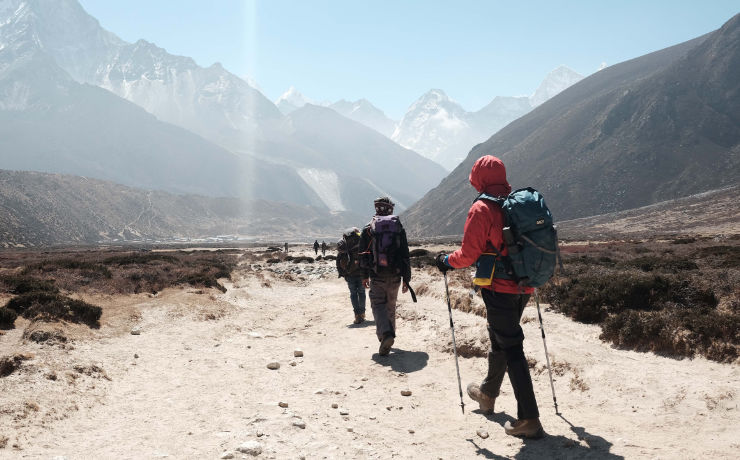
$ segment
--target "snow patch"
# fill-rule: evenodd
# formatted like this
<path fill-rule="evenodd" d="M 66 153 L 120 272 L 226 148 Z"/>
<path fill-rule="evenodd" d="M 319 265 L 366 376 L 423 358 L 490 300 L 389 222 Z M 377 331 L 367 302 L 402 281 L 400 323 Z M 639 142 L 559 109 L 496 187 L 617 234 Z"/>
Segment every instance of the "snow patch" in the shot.
<path fill-rule="evenodd" d="M 338 177 L 335 171 L 329 170 L 325 170 L 310 168 L 301 168 L 296 171 L 308 186 L 312 188 L 328 208 L 332 211 L 345 211 L 346 209 L 342 203 Z"/>

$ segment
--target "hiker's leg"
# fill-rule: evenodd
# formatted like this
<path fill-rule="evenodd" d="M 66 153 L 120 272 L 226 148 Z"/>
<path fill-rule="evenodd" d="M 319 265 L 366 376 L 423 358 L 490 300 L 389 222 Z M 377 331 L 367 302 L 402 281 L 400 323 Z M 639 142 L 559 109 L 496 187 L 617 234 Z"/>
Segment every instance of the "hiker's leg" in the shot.
<path fill-rule="evenodd" d="M 482 289 L 481 293 L 487 309 L 487 327 L 489 335 L 490 347 L 488 354 L 488 371 L 486 376 L 480 386 L 481 392 L 493 398 L 499 397 L 500 390 L 507 367 L 506 362 L 506 356 L 504 352 L 500 347 L 495 337 L 492 320 L 496 313 L 490 310 L 496 308 L 495 305 L 498 300 L 497 295 L 487 289 Z"/>
<path fill-rule="evenodd" d="M 357 277 L 345 277 L 350 294 L 350 298 L 353 310 L 356 315 L 361 313 L 359 305 L 359 289 L 365 290 L 362 287 L 361 280 Z"/>
<path fill-rule="evenodd" d="M 387 294 L 387 289 L 388 279 L 376 277 L 370 279 L 370 287 L 369 294 L 373 315 L 376 325 L 376 333 L 379 341 L 382 341 L 386 333 L 394 334 L 392 325 L 389 318 L 387 308 L 388 299 Z"/>
<path fill-rule="evenodd" d="M 493 293 L 483 293 L 487 308 L 488 319 L 493 331 L 493 336 L 498 346 L 504 353 L 506 357 L 506 365 L 512 387 L 517 400 L 519 420 L 539 417 L 539 414 L 528 365 L 523 350 L 524 335 L 519 321 L 529 296 L 525 296 L 513 294 Z"/>
<path fill-rule="evenodd" d="M 366 293 L 364 288 L 362 284 L 362 277 L 358 275 L 357 279 L 358 287 L 358 310 L 355 312 L 364 315 L 366 310 Z"/>
<path fill-rule="evenodd" d="M 387 291 L 387 312 L 395 337 L 396 325 L 396 310 L 398 294 L 401 283 L 401 278 L 392 278 L 388 280 Z"/>

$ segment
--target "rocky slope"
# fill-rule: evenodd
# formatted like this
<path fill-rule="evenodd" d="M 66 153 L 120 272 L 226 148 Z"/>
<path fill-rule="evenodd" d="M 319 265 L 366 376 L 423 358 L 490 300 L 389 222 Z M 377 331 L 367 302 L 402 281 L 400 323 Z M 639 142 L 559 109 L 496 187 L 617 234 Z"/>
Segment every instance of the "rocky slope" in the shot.
<path fill-rule="evenodd" d="M 740 18 L 738 14 L 718 30 L 699 38 L 604 69 L 576 84 L 504 128 L 486 142 L 475 147 L 462 164 L 415 205 L 406 215 L 407 228 L 417 235 L 460 234 L 471 201 L 476 193 L 468 183 L 468 175 L 473 162 L 482 155 L 491 154 L 502 158 L 506 165 L 510 183 L 515 187 L 533 186 L 542 192 L 556 219 L 565 220 L 634 208 L 736 184 L 740 179 L 740 80 Z"/>
<path fill-rule="evenodd" d="M 340 235 L 343 228 L 362 224 L 366 218 L 348 213 L 333 213 L 312 207 L 258 200 L 249 201 L 232 198 L 214 198 L 192 195 L 180 195 L 131 188 L 108 182 L 76 176 L 0 170 L 0 247 L 107 242 L 173 241 L 179 239 L 214 237 L 218 235 L 246 235 L 264 239 L 303 238 Z"/>

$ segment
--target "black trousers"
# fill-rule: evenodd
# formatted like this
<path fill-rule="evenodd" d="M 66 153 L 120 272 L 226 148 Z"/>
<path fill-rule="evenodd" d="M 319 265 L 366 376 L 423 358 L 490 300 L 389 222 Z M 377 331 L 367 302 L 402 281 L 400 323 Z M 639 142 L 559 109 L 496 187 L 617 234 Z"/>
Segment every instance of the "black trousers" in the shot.
<path fill-rule="evenodd" d="M 495 293 L 487 289 L 481 289 L 482 294 L 487 310 L 488 331 L 491 344 L 491 348 L 488 354 L 488 373 L 481 385 L 481 392 L 493 398 L 498 397 L 504 374 L 508 371 L 510 381 L 517 401 L 518 419 L 538 418 L 539 414 L 528 365 L 523 350 L 524 334 L 519 322 L 530 295 Z"/>

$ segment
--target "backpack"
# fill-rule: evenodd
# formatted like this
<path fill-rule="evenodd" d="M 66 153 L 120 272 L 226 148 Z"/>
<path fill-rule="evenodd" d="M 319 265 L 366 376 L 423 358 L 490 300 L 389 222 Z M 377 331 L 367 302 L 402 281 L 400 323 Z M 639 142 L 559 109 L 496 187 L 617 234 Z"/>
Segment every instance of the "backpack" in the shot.
<path fill-rule="evenodd" d="M 359 269 L 360 235 L 359 229 L 353 228 L 348 230 L 343 234 L 342 239 L 337 244 L 337 267 L 340 276 L 345 276 L 351 273 L 356 273 Z"/>
<path fill-rule="evenodd" d="M 495 202 L 501 206 L 504 216 L 503 239 L 508 251 L 508 256 L 496 258 L 495 278 L 510 279 L 529 287 L 538 287 L 544 285 L 554 274 L 555 268 L 560 258 L 556 230 L 551 213 L 545 204 L 543 196 L 533 188 L 525 188 L 514 191 L 506 197 L 494 197 L 484 194 L 479 195 L 476 201 L 482 199 Z"/>
<path fill-rule="evenodd" d="M 398 262 L 397 252 L 400 248 L 400 237 L 402 226 L 398 217 L 394 215 L 380 216 L 375 215 L 370 222 L 370 229 L 373 236 L 373 262 L 376 273 L 380 270 L 397 268 Z"/>

